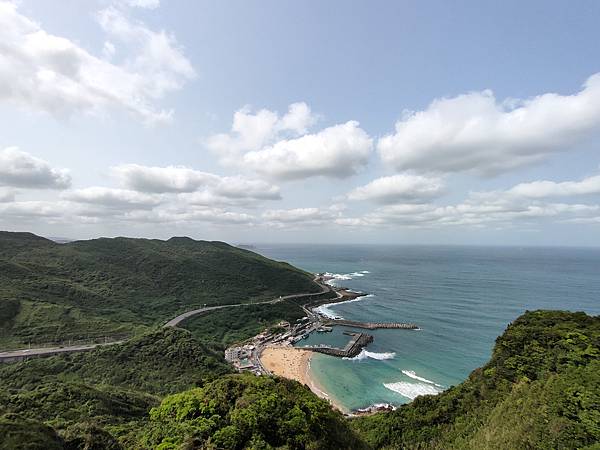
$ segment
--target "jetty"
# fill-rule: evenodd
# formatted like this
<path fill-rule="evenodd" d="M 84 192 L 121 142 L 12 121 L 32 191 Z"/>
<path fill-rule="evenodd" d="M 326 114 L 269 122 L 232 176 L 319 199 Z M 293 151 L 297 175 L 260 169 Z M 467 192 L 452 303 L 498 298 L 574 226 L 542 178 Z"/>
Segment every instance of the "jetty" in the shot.
<path fill-rule="evenodd" d="M 357 356 L 362 350 L 366 346 L 373 341 L 373 336 L 363 333 L 350 333 L 347 332 L 343 333 L 352 337 L 343 349 L 328 347 L 314 346 L 316 347 L 303 347 L 303 349 L 311 350 L 312 351 L 338 357 L 346 357 L 351 358 Z"/>
<path fill-rule="evenodd" d="M 406 329 L 415 330 L 419 329 L 418 325 L 411 323 L 389 323 L 367 322 L 361 322 L 342 319 L 331 319 L 325 324 L 330 325 L 341 325 L 353 327 L 357 328 L 370 329 Z"/>

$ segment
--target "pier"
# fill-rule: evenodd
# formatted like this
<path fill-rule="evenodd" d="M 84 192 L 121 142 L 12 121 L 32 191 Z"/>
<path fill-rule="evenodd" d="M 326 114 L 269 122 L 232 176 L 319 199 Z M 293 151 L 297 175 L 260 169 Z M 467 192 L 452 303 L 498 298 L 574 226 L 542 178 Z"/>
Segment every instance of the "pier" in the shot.
<path fill-rule="evenodd" d="M 416 330 L 420 328 L 414 323 L 381 323 L 361 322 L 342 319 L 332 319 L 327 322 L 327 325 L 342 325 L 359 328 L 368 329 L 405 329 Z"/>
<path fill-rule="evenodd" d="M 373 341 L 373 336 L 363 333 L 344 333 L 353 337 L 350 340 L 343 349 L 326 347 L 302 347 L 305 349 L 333 356 L 342 357 L 347 357 L 351 358 L 357 356 L 363 348 Z"/>

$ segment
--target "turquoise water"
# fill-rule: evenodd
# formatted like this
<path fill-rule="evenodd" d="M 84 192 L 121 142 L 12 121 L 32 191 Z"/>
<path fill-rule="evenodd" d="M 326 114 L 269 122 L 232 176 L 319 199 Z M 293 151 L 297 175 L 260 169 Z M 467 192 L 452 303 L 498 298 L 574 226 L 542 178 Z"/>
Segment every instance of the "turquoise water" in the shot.
<path fill-rule="evenodd" d="M 329 307 L 330 313 L 352 320 L 414 322 L 421 327 L 421 331 L 399 330 L 373 330 L 374 342 L 367 347 L 367 353 L 352 361 L 317 354 L 312 360 L 311 371 L 323 388 L 350 410 L 378 403 L 402 404 L 408 402 L 418 394 L 435 393 L 464 380 L 471 371 L 488 361 L 496 337 L 501 334 L 508 324 L 528 309 L 559 309 L 600 314 L 600 250 L 565 248 L 512 248 L 401 246 L 351 246 L 278 245 L 257 247 L 256 251 L 274 259 L 287 261 L 310 272 L 328 272 L 341 275 L 335 283 L 371 294 L 361 300 Z M 326 344 L 343 346 L 348 340 L 340 326 L 332 333 L 313 333 L 302 345 Z"/>

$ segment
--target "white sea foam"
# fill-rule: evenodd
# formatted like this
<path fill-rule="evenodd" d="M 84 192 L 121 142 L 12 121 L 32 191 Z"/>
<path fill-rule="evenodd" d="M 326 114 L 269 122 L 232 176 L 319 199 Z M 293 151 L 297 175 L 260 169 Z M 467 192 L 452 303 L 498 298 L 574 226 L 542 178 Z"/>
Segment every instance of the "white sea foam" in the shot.
<path fill-rule="evenodd" d="M 332 279 L 327 280 L 326 283 L 330 285 L 335 286 L 337 281 L 343 281 L 350 280 L 357 277 L 362 277 L 371 272 L 368 271 L 358 271 L 344 274 L 326 272 L 324 275 Z"/>
<path fill-rule="evenodd" d="M 418 376 L 414 371 L 408 370 L 402 370 L 402 373 L 409 377 L 414 379 L 420 381 L 437 386 L 438 387 L 443 387 L 443 386 L 434 382 L 423 377 Z"/>
<path fill-rule="evenodd" d="M 343 318 L 329 309 L 329 306 L 331 306 L 331 304 L 326 304 L 328 305 L 323 305 L 316 308 L 315 307 L 313 311 L 324 316 L 332 319 L 337 318 Z"/>
<path fill-rule="evenodd" d="M 386 388 L 393 391 L 398 393 L 403 396 L 412 400 L 417 397 L 423 395 L 435 395 L 441 392 L 441 390 L 430 384 L 420 383 L 415 383 L 400 381 L 401 382 L 387 383 L 383 383 Z"/>
<path fill-rule="evenodd" d="M 369 358 L 379 360 L 386 360 L 394 358 L 396 354 L 393 352 L 384 352 L 380 353 L 374 352 L 370 352 L 363 349 L 357 356 L 350 358 L 344 357 L 343 359 L 347 360 L 360 361 Z"/>
<path fill-rule="evenodd" d="M 334 318 L 343 319 L 343 317 L 331 310 L 331 308 L 340 305 L 356 302 L 362 301 L 363 299 L 375 297 L 372 293 L 367 295 L 361 296 L 356 298 L 340 302 L 334 302 L 325 304 L 318 307 L 314 309 L 315 312 L 329 318 Z"/>

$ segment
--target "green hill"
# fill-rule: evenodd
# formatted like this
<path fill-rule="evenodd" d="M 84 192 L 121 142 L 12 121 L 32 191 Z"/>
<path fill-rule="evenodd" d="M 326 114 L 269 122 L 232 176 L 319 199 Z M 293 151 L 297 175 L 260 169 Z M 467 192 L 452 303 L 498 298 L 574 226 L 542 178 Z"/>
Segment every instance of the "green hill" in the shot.
<path fill-rule="evenodd" d="M 196 241 L 188 238 L 172 238 L 167 241 L 129 238 L 99 239 L 59 244 L 29 233 L 0 232 L 0 348 L 17 347 L 30 343 L 56 342 L 102 336 L 130 335 L 166 321 L 177 314 L 206 304 L 210 305 L 257 302 L 288 294 L 320 291 L 311 276 L 285 263 L 275 262 L 250 251 L 237 248 L 221 242 Z"/>
<path fill-rule="evenodd" d="M 446 449 L 552 449 L 600 448 L 600 317 L 590 317 L 583 313 L 537 311 L 524 314 L 508 327 L 504 334 L 497 339 L 491 360 L 487 365 L 472 372 L 467 380 L 437 396 L 421 397 L 391 413 L 356 419 L 351 424 L 373 448 Z"/>
<path fill-rule="evenodd" d="M 150 424 L 140 435 L 142 446 L 146 448 L 176 449 L 183 448 L 224 449 L 290 449 L 359 450 L 366 447 L 350 428 L 340 413 L 332 410 L 327 402 L 317 397 L 305 387 L 296 382 L 280 378 L 260 377 L 247 374 L 222 377 L 201 388 L 166 397 L 160 405 L 150 411 Z"/>
<path fill-rule="evenodd" d="M 30 421 L 51 425 L 65 438 L 79 439 L 90 434 L 88 428 L 92 426 L 93 435 L 100 438 L 108 433 L 112 440 L 118 438 L 128 443 L 128 437 L 147 425 L 149 409 L 158 405 L 165 395 L 197 387 L 231 371 L 230 366 L 224 361 L 222 351 L 217 351 L 193 338 L 190 332 L 175 328 L 164 328 L 129 340 L 125 343 L 97 349 L 91 352 L 68 354 L 46 358 L 33 359 L 20 363 L 0 365 L 0 414 L 10 418 L 5 427 L 11 423 L 21 436 L 27 428 L 20 429 L 18 424 Z M 35 436 L 46 436 L 49 434 L 36 432 Z"/>

